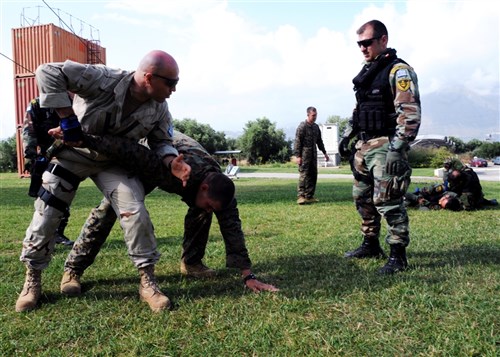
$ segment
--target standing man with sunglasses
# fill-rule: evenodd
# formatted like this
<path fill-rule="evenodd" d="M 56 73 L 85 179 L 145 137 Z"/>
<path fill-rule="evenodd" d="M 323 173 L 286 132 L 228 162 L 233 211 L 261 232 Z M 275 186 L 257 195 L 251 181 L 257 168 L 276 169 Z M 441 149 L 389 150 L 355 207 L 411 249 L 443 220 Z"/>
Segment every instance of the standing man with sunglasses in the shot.
<path fill-rule="evenodd" d="M 160 291 L 154 275 L 154 267 L 160 256 L 152 224 L 144 203 L 145 190 L 139 178 L 118 165 L 104 155 L 92 150 L 77 147 L 83 142 L 82 132 L 98 135 L 107 135 L 125 137 L 136 140 L 146 138 L 151 148 L 171 171 L 185 185 L 189 177 L 191 168 L 186 164 L 173 146 L 173 127 L 166 100 L 176 89 L 179 73 L 178 65 L 172 56 L 162 51 L 156 50 L 147 54 L 141 61 L 136 71 L 132 72 L 109 68 L 102 65 L 87 65 L 70 61 L 45 64 L 38 67 L 36 77 L 40 93 L 40 107 L 54 108 L 61 119 L 60 127 L 49 130 L 49 134 L 67 143 L 55 156 L 42 176 L 43 181 L 39 196 L 35 202 L 35 211 L 30 225 L 27 229 L 20 258 L 27 268 L 25 284 L 16 303 L 16 312 L 28 311 L 35 308 L 41 295 L 41 272 L 48 266 L 54 249 L 56 229 L 75 196 L 79 183 L 89 176 L 110 202 L 120 222 L 130 258 L 140 273 L 139 294 L 142 300 L 147 302 L 153 311 L 168 309 L 171 305 L 169 298 Z M 76 93 L 72 104 L 67 91 Z"/>
<path fill-rule="evenodd" d="M 349 145 L 351 139 L 356 138 L 354 158 L 351 165 L 354 177 L 353 198 L 362 220 L 361 227 L 363 241 L 360 247 L 345 254 L 345 258 L 382 258 L 386 256 L 379 243 L 379 237 L 382 217 L 386 218 L 387 226 L 386 243 L 390 245 L 390 255 L 386 264 L 378 271 L 382 274 L 392 274 L 407 269 L 406 247 L 409 243 L 409 219 L 402 200 L 410 183 L 411 168 L 408 163 L 407 153 L 409 149 L 409 144 L 417 135 L 421 120 L 421 112 L 417 78 L 413 68 L 396 56 L 396 50 L 387 47 L 388 33 L 384 24 L 376 19 L 366 23 L 358 29 L 358 44 L 366 62 L 360 72 L 353 80 L 357 104 L 353 112 L 353 116 L 339 143 L 339 152 L 344 157 L 350 156 Z"/>

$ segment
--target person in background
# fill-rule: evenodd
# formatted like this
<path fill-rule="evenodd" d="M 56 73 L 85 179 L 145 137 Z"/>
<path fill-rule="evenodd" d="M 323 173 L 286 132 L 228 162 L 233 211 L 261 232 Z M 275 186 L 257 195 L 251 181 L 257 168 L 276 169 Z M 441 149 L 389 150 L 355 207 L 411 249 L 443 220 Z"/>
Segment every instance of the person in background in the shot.
<path fill-rule="evenodd" d="M 40 107 L 54 108 L 60 119 L 60 127 L 48 131 L 52 136 L 63 140 L 66 146 L 55 154 L 43 175 L 42 188 L 35 202 L 35 212 L 24 239 L 20 259 L 27 268 L 25 282 L 15 306 L 16 311 L 21 312 L 34 309 L 39 301 L 42 289 L 41 273 L 49 264 L 55 244 L 55 232 L 62 218 L 75 196 L 80 182 L 89 177 L 110 202 L 123 230 L 129 257 L 138 270 L 140 278 L 139 297 L 148 304 L 152 311 L 157 312 L 172 307 L 169 298 L 161 292 L 155 277 L 154 268 L 160 257 L 152 223 L 144 203 L 145 190 L 139 178 L 120 167 L 104 155 L 85 148 L 79 148 L 83 139 L 83 133 L 124 137 L 136 140 L 147 138 L 149 146 L 161 159 L 163 164 L 185 183 L 189 179 L 190 168 L 172 145 L 173 125 L 166 100 L 175 91 L 179 78 L 179 68 L 174 58 L 164 51 L 154 50 L 145 55 L 134 72 L 130 72 L 99 65 L 82 64 L 68 60 L 62 63 L 51 63 L 40 65 L 35 72 L 40 96 Z M 68 99 L 67 91 L 74 93 L 73 103 Z"/>
<path fill-rule="evenodd" d="M 239 269 L 245 286 L 255 292 L 266 291 L 279 291 L 276 287 L 259 281 L 250 269 L 252 265 L 246 247 L 236 200 L 234 196 L 235 188 L 233 181 L 223 174 L 219 165 L 197 141 L 175 130 L 172 143 L 191 168 L 190 178 L 185 186 L 166 169 L 154 152 L 139 144 L 128 139 L 108 136 L 102 137 L 86 137 L 84 145 L 98 152 L 104 152 L 118 164 L 138 174 L 149 192 L 157 186 L 164 191 L 178 194 L 189 207 L 185 217 L 183 245 L 180 268 L 181 274 L 197 278 L 210 278 L 215 276 L 216 272 L 206 266 L 203 262 L 213 215 L 217 218 L 226 249 L 226 267 Z M 63 277 L 61 283 L 61 293 L 72 296 L 81 295 L 81 277 L 86 269 L 92 264 L 102 245 L 107 238 L 116 220 L 116 215 L 108 201 L 104 199 L 99 206 L 92 210 L 73 248 L 66 259 Z"/>
<path fill-rule="evenodd" d="M 412 67 L 396 56 L 396 50 L 388 47 L 388 32 L 385 25 L 376 19 L 363 24 L 357 31 L 358 37 L 358 45 L 365 60 L 365 64 L 353 81 L 357 103 L 350 121 L 339 142 L 339 152 L 342 157 L 350 157 L 349 145 L 352 138 L 357 137 L 352 165 L 354 179 L 353 196 L 356 207 L 361 217 L 361 229 L 363 241 L 359 247 L 345 253 L 345 258 L 373 258 L 386 257 L 380 246 L 379 239 L 382 216 L 386 220 L 388 228 L 385 240 L 390 247 L 390 255 L 386 264 L 378 272 L 382 274 L 391 274 L 406 270 L 408 266 L 406 249 L 410 242 L 409 229 L 409 221 L 403 199 L 410 183 L 411 170 L 407 157 L 410 142 L 417 136 L 421 120 L 421 110 L 417 76 Z"/>
<path fill-rule="evenodd" d="M 313 107 L 307 107 L 307 116 L 306 120 L 300 123 L 296 130 L 294 146 L 294 151 L 299 169 L 299 180 L 297 189 L 298 193 L 297 203 L 301 205 L 315 203 L 320 200 L 314 197 L 316 188 L 318 171 L 317 164 L 317 148 L 323 152 L 326 161 L 329 160 L 321 135 L 321 131 L 319 127 L 316 123 L 317 115 L 317 110 Z"/>
<path fill-rule="evenodd" d="M 448 190 L 455 193 L 460 202 L 460 208 L 469 211 L 483 208 L 489 206 L 494 206 L 498 205 L 497 199 L 487 199 L 485 198 L 479 178 L 475 171 L 471 168 L 464 165 L 457 159 L 454 159 L 445 161 L 444 166 L 445 170 L 444 175 L 448 186 Z"/>
<path fill-rule="evenodd" d="M 42 183 L 42 176 L 58 145 L 53 146 L 55 139 L 47 133 L 51 129 L 59 126 L 59 118 L 54 109 L 50 108 L 40 108 L 39 97 L 31 100 L 27 108 L 23 125 L 22 136 L 24 149 L 25 169 L 30 172 L 30 186 L 27 194 L 32 197 L 37 197 Z M 69 208 L 63 212 L 62 220 L 56 230 L 56 243 L 67 246 L 72 246 L 74 242 L 69 239 L 65 236 L 64 232 L 69 220 L 70 213 Z"/>

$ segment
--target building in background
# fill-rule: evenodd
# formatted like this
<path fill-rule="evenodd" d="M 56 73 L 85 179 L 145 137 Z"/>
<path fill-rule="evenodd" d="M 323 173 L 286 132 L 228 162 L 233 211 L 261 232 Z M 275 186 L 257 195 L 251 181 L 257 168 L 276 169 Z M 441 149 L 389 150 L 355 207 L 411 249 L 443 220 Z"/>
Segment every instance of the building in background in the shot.
<path fill-rule="evenodd" d="M 329 161 L 325 161 L 325 158 L 322 152 L 318 151 L 318 167 L 334 167 L 340 165 L 340 156 L 338 152 L 339 135 L 338 128 L 338 124 L 327 123 L 325 124 L 319 124 L 321 132 L 322 139 L 324 143 L 326 151 L 330 159 Z"/>

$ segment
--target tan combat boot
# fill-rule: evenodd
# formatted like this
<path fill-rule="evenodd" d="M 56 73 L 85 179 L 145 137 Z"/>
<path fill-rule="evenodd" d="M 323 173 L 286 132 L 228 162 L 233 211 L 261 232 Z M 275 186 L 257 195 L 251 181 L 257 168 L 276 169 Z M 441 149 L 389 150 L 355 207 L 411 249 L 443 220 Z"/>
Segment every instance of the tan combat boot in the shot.
<path fill-rule="evenodd" d="M 310 198 L 306 198 L 306 202 L 304 203 L 308 204 L 312 204 L 320 202 L 319 201 L 319 199 L 312 197 Z"/>
<path fill-rule="evenodd" d="M 60 285 L 60 289 L 61 293 L 70 296 L 77 296 L 81 294 L 81 285 L 80 280 L 81 276 L 73 271 L 64 271 L 64 273 Z"/>
<path fill-rule="evenodd" d="M 188 276 L 196 278 L 211 278 L 215 276 L 216 275 L 216 271 L 208 267 L 201 262 L 197 264 L 191 265 L 186 264 L 183 258 L 181 261 L 180 270 L 182 275 Z"/>
<path fill-rule="evenodd" d="M 306 204 L 306 198 L 303 196 L 299 196 L 297 200 L 297 204 L 302 205 Z"/>
<path fill-rule="evenodd" d="M 153 312 L 159 312 L 163 310 L 171 308 L 171 303 L 168 297 L 161 292 L 157 283 L 154 273 L 154 265 L 150 265 L 144 268 L 140 268 L 139 271 L 141 281 L 140 282 L 139 293 L 141 301 L 147 302 Z"/>
<path fill-rule="evenodd" d="M 15 308 L 16 312 L 22 312 L 31 310 L 35 308 L 41 295 L 41 270 L 28 269 L 26 273 L 25 283 L 16 303 L 16 307 Z"/>

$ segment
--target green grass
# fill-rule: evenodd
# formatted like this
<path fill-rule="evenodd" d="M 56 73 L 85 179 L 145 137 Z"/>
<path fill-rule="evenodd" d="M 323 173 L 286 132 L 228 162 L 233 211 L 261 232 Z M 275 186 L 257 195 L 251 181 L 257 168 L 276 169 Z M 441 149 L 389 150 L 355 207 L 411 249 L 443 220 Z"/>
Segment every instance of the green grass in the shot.
<path fill-rule="evenodd" d="M 286 164 L 278 164 L 256 165 L 248 165 L 240 166 L 240 172 L 245 173 L 270 173 L 268 172 L 277 173 L 298 173 L 297 164 L 288 163 Z M 346 165 L 342 165 L 338 167 L 320 167 L 318 171 L 321 174 L 352 174 L 350 167 Z M 428 176 L 432 177 L 434 173 L 434 169 L 428 168 L 414 168 L 412 172 L 413 176 Z"/>
<path fill-rule="evenodd" d="M 162 256 L 157 268 L 161 288 L 175 301 L 176 309 L 155 315 L 138 298 L 138 274 L 127 256 L 120 229 L 116 226 L 93 266 L 83 276 L 83 296 L 69 299 L 58 292 L 66 249 L 58 245 L 50 267 L 44 271 L 42 303 L 39 309 L 28 313 L 15 313 L 14 305 L 24 280 L 24 266 L 19 260 L 22 238 L 33 213 L 32 200 L 26 193 L 29 181 L 12 174 L 1 174 L 0 264 L 2 277 L 0 288 L 0 356 L 453 356 L 499 356 L 500 209 L 471 212 L 425 211 L 410 210 L 412 242 L 407 252 L 412 270 L 390 277 L 377 276 L 376 271 L 385 262 L 380 260 L 346 261 L 342 253 L 360 244 L 359 219 L 350 196 L 351 180 L 319 179 L 317 191 L 320 204 L 308 206 L 296 206 L 296 181 L 285 179 L 240 179 L 236 181 L 240 213 L 255 272 L 260 279 L 278 286 L 281 292 L 255 295 L 244 288 L 237 271 L 225 269 L 224 245 L 214 219 L 205 262 L 219 271 L 218 278 L 211 280 L 183 279 L 178 272 L 185 206 L 176 196 L 154 191 L 146 200 L 154 223 Z M 99 202 L 100 194 L 90 181 L 84 181 L 72 206 L 68 235 L 75 238 L 91 207 Z M 500 198 L 500 183 L 484 182 L 483 187 L 487 198 Z"/>

